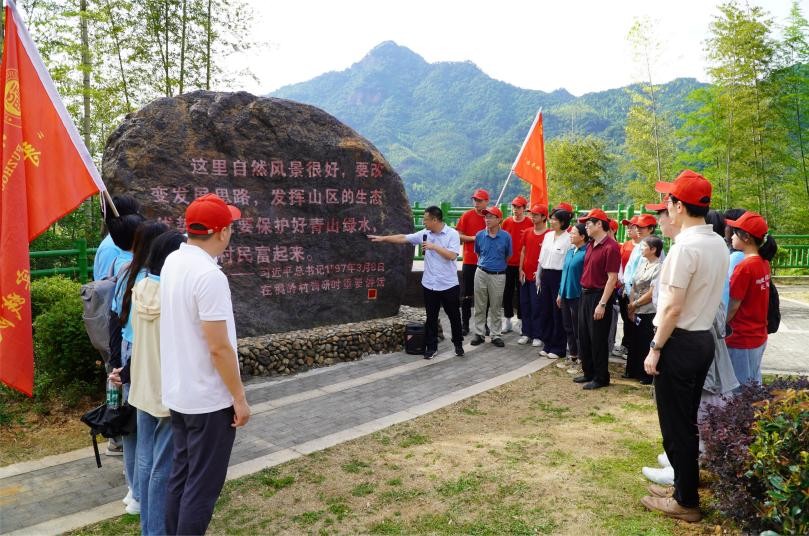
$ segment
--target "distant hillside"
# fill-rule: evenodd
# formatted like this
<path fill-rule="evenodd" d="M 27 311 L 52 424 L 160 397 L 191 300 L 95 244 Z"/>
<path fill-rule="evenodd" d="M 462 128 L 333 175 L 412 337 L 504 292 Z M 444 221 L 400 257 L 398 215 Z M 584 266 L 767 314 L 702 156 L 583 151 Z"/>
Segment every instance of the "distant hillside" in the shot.
<path fill-rule="evenodd" d="M 550 93 L 524 89 L 490 78 L 471 62 L 442 62 L 430 64 L 409 49 L 388 41 L 377 46 L 360 61 L 344 71 L 326 73 L 309 81 L 281 88 L 272 95 L 318 106 L 345 122 L 375 144 L 403 178 L 411 202 L 432 202 L 444 200 L 465 204 L 472 189 L 480 186 L 499 191 L 537 110 L 543 108 L 546 140 L 572 132 L 597 135 L 607 139 L 618 152 L 623 143 L 625 118 L 630 105 L 629 88 L 621 88 L 575 97 L 562 88 Z M 682 111 L 686 95 L 703 84 L 693 79 L 677 79 L 663 86 L 660 102 L 663 110 Z M 508 193 L 516 191 L 516 184 Z"/>

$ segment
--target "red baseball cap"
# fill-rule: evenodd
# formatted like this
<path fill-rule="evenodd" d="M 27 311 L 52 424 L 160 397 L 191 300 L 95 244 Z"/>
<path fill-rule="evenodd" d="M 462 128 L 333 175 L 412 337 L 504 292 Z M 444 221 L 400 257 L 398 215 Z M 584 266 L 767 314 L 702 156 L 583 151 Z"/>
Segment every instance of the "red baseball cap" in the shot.
<path fill-rule="evenodd" d="M 670 194 L 682 202 L 702 207 L 706 207 L 710 205 L 712 190 L 712 185 L 705 177 L 691 170 L 686 169 L 676 178 L 674 182 L 656 182 L 656 189 L 657 192 Z"/>
<path fill-rule="evenodd" d="M 475 199 L 488 201 L 490 200 L 490 196 L 488 192 L 484 189 L 478 189 L 473 193 L 472 198 Z"/>
<path fill-rule="evenodd" d="M 622 225 L 627 226 L 633 225 L 637 225 L 638 218 L 637 214 L 630 219 L 629 220 L 625 219 L 624 218 L 621 222 Z"/>
<path fill-rule="evenodd" d="M 574 209 L 572 205 L 568 203 L 564 202 L 560 202 L 555 208 L 556 209 L 561 209 L 571 213 L 574 213 Z"/>
<path fill-rule="evenodd" d="M 536 203 L 530 208 L 529 212 L 530 212 L 534 214 L 539 214 L 543 215 L 547 217 L 548 215 L 548 206 L 540 203 Z"/>
<path fill-rule="evenodd" d="M 640 214 L 632 219 L 636 219 L 635 225 L 639 227 L 649 227 L 657 225 L 657 220 L 654 215 L 648 214 Z"/>
<path fill-rule="evenodd" d="M 729 219 L 726 220 L 726 225 L 735 228 L 740 229 L 759 239 L 763 238 L 768 233 L 768 225 L 765 219 L 760 214 L 750 211 L 746 211 L 742 216 L 735 220 Z"/>
<path fill-rule="evenodd" d="M 208 235 L 217 232 L 230 225 L 233 221 L 241 218 L 241 213 L 239 209 L 234 206 L 226 204 L 221 198 L 214 194 L 207 194 L 196 199 L 187 207 L 185 215 L 186 227 L 187 233 L 193 235 Z M 194 224 L 205 226 L 205 230 L 194 229 L 190 226 Z"/>
<path fill-rule="evenodd" d="M 668 203 L 668 195 L 666 195 L 660 203 L 646 204 L 644 208 L 650 211 L 659 212 L 667 209 Z"/>
<path fill-rule="evenodd" d="M 523 196 L 519 195 L 512 200 L 511 205 L 516 206 L 518 206 L 527 207 L 528 203 L 528 202 Z"/>
<path fill-rule="evenodd" d="M 498 218 L 502 219 L 503 215 L 501 210 L 497 207 L 488 207 L 482 211 L 484 215 L 491 214 L 497 217 Z"/>
<path fill-rule="evenodd" d="M 582 223 L 590 219 L 596 219 L 607 222 L 611 221 L 607 215 L 602 209 L 598 208 L 592 208 L 586 215 L 577 219 Z"/>
<path fill-rule="evenodd" d="M 609 219 L 608 222 L 610 230 L 614 233 L 618 231 L 619 223 L 615 220 Z"/>

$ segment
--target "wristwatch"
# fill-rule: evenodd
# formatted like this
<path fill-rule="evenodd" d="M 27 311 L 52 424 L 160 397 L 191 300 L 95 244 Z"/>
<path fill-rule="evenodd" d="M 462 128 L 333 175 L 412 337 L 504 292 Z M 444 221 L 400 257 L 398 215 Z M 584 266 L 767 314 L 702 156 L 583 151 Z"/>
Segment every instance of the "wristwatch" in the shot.
<path fill-rule="evenodd" d="M 649 345 L 650 349 L 655 350 L 661 350 L 663 346 L 661 345 L 657 345 L 655 341 L 653 340 L 652 340 Z"/>

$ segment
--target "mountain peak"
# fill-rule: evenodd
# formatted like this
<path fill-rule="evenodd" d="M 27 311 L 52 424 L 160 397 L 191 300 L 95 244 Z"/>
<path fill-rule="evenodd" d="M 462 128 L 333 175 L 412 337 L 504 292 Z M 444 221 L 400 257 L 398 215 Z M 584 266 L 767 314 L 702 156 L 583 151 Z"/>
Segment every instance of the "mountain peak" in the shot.
<path fill-rule="evenodd" d="M 372 48 L 358 64 L 375 64 L 405 66 L 422 66 L 427 64 L 425 60 L 419 55 L 408 48 L 389 40 L 381 43 Z"/>

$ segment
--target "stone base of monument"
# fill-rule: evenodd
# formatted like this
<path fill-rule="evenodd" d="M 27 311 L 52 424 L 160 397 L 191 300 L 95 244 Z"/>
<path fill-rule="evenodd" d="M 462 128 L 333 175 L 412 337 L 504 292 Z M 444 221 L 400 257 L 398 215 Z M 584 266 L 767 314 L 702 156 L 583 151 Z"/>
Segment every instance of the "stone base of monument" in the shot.
<path fill-rule="evenodd" d="M 393 317 L 259 336 L 238 339 L 238 354 L 242 373 L 255 376 L 269 376 L 295 373 L 340 362 L 357 360 L 365 355 L 403 351 L 405 327 L 408 322 L 425 322 L 425 310 L 401 305 L 399 314 Z"/>

